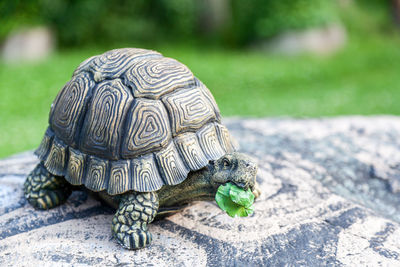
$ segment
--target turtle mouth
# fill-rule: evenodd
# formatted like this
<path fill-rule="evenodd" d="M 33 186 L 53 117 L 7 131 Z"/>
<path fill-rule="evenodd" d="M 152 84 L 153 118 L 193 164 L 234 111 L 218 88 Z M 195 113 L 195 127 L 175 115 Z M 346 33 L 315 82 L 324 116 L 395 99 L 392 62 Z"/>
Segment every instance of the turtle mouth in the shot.
<path fill-rule="evenodd" d="M 242 182 L 238 182 L 232 181 L 231 182 L 240 188 L 246 191 L 248 190 L 250 186 L 249 185 L 246 181 L 246 183 Z"/>
<path fill-rule="evenodd" d="M 215 183 L 217 186 L 224 185 L 228 183 L 232 183 L 239 187 L 240 188 L 247 191 L 251 187 L 248 182 L 238 181 L 232 180 L 234 179 L 230 179 L 224 182 L 215 182 Z"/>

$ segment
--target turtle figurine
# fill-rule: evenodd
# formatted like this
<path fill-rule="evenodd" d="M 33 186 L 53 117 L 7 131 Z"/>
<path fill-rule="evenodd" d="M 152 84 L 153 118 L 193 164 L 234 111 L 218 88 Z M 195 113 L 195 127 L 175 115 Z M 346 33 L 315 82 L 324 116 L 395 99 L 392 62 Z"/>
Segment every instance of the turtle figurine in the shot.
<path fill-rule="evenodd" d="M 157 217 L 177 211 L 193 200 L 209 200 L 213 198 L 219 186 L 230 182 L 241 188 L 257 192 L 255 179 L 258 165 L 247 156 L 235 151 L 234 143 L 226 127 L 221 124 L 220 112 L 212 95 L 203 83 L 199 81 L 185 65 L 171 58 L 164 57 L 158 52 L 142 49 L 127 48 L 113 50 L 90 58 L 80 64 L 69 81 L 58 94 L 51 107 L 48 127 L 39 147 L 35 152 L 40 161 L 24 182 L 25 198 L 37 209 L 46 210 L 63 204 L 74 189 L 87 189 L 94 192 L 118 210 L 112 220 L 112 234 L 124 248 L 137 249 L 150 245 L 152 238 L 147 226 Z"/>

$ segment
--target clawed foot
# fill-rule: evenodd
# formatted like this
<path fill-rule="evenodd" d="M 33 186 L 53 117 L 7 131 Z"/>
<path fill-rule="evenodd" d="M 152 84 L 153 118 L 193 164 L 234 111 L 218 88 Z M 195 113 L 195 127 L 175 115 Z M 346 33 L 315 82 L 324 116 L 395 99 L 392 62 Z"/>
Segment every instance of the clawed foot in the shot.
<path fill-rule="evenodd" d="M 24 184 L 24 188 L 25 196 L 29 203 L 34 207 L 38 209 L 45 210 L 50 209 L 59 205 L 66 201 L 72 191 L 68 183 L 64 179 L 63 177 L 55 176 L 49 173 L 41 163 L 36 166 L 36 167 L 28 176 Z"/>
<path fill-rule="evenodd" d="M 158 210 L 158 197 L 156 193 L 153 192 L 149 193 L 134 193 L 123 196 L 120 202 L 119 208 L 114 217 L 112 223 L 112 231 L 114 236 L 119 244 L 128 249 L 139 249 L 150 245 L 152 240 L 152 236 L 147 227 L 153 220 Z"/>
<path fill-rule="evenodd" d="M 118 228 L 113 226 L 113 231 L 114 235 L 117 240 L 117 242 L 125 248 L 130 249 L 139 249 L 147 246 L 150 245 L 151 241 L 152 241 L 152 237 L 151 233 L 147 230 L 143 230 L 139 228 L 129 227 L 125 226 L 127 225 L 122 225 L 119 229 Z"/>

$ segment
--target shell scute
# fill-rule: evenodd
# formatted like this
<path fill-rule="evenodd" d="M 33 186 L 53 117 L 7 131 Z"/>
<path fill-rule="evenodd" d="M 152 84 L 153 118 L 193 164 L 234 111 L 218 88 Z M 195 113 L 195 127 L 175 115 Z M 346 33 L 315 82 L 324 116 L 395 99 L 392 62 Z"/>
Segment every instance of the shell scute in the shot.
<path fill-rule="evenodd" d="M 87 96 L 90 92 L 94 84 L 87 73 L 83 73 L 73 77 L 64 87 L 59 93 L 51 110 L 50 115 L 49 123 L 56 135 L 69 145 L 76 146 L 75 142 L 77 129 L 82 119 L 82 115 L 86 106 L 88 100 Z"/>
<path fill-rule="evenodd" d="M 170 124 L 168 119 L 168 115 L 163 104 L 160 101 L 144 99 L 137 99 L 128 115 L 126 132 L 121 149 L 122 158 L 132 158 L 136 156 L 159 150 L 167 145 L 171 138 Z"/>
<path fill-rule="evenodd" d="M 173 143 L 171 143 L 167 148 L 156 153 L 156 157 L 160 172 L 163 178 L 165 184 L 171 185 L 175 185 L 180 183 L 186 179 L 188 172 L 189 174 L 189 169 L 185 166 Z"/>
<path fill-rule="evenodd" d="M 129 191 L 131 188 L 130 181 L 131 183 L 130 166 L 130 161 L 125 161 L 119 160 L 121 161 L 113 161 L 111 164 L 110 177 L 107 191 L 112 194 L 120 194 L 124 192 Z"/>
<path fill-rule="evenodd" d="M 150 192 L 155 191 L 161 188 L 164 184 L 164 183 L 158 171 L 154 157 L 152 154 L 141 157 L 132 159 L 131 163 L 132 165 L 131 169 L 132 173 L 132 182 L 131 180 L 133 190 L 143 192 Z"/>
<path fill-rule="evenodd" d="M 73 74 L 75 75 L 83 71 L 92 72 L 95 81 L 98 82 L 102 81 L 106 79 L 112 79 L 121 77 L 124 72 L 135 62 L 148 57 L 161 57 L 161 54 L 155 51 L 142 49 L 132 48 L 126 48 L 122 49 L 116 49 L 108 51 L 101 55 L 92 57 L 82 63 Z"/>
<path fill-rule="evenodd" d="M 107 189 L 108 181 L 108 175 L 105 174 L 107 174 L 108 162 L 94 156 L 90 156 L 87 168 L 87 172 L 85 182 L 85 187 L 86 187 L 91 190 L 97 192 Z"/>
<path fill-rule="evenodd" d="M 49 153 L 49 155 L 44 162 L 44 165 L 48 171 L 58 176 L 62 176 L 64 175 L 66 160 L 67 153 L 66 152 L 66 146 L 60 141 L 56 139 L 52 142 L 52 144 Z"/>
<path fill-rule="evenodd" d="M 85 119 L 81 136 L 80 148 L 83 152 L 105 158 L 117 160 L 119 157 L 119 144 L 121 140 L 124 119 L 127 112 L 133 99 L 133 98 L 128 90 L 118 78 L 114 80 L 107 80 L 97 85 L 94 91 L 91 104 Z"/>
<path fill-rule="evenodd" d="M 138 98 L 142 97 L 144 98 L 157 99 L 161 96 L 179 88 L 187 87 L 195 83 L 194 77 L 191 71 L 184 65 L 173 59 L 164 57 L 160 58 L 154 58 L 144 61 L 138 61 L 129 68 L 125 74 L 125 80 L 128 86 L 132 88 L 134 96 Z"/>
<path fill-rule="evenodd" d="M 217 119 L 213 108 L 209 102 L 198 88 L 194 88 L 192 89 L 183 89 L 168 95 L 162 99 L 170 115 L 172 132 L 173 136 L 175 136 L 182 132 L 194 131 L 200 128 L 209 121 Z"/>
<path fill-rule="evenodd" d="M 202 149 L 208 160 L 215 160 L 221 157 L 226 153 L 220 144 L 217 135 L 214 124 L 208 124 L 198 131 L 197 134 L 199 141 L 200 146 Z"/>
<path fill-rule="evenodd" d="M 79 185 L 84 184 L 84 174 L 85 154 L 81 152 L 70 147 L 69 148 L 69 157 L 66 174 L 65 177 L 67 181 L 74 185 Z"/>
<path fill-rule="evenodd" d="M 235 149 L 232 143 L 230 134 L 227 128 L 223 125 L 222 124 L 216 123 L 215 126 L 216 131 L 219 141 L 224 150 L 230 153 L 234 151 L 235 151 Z"/>
<path fill-rule="evenodd" d="M 175 143 L 177 148 L 189 169 L 193 171 L 200 169 L 207 165 L 208 161 L 201 148 L 198 141 L 196 134 L 188 132 L 180 135 L 175 138 Z"/>

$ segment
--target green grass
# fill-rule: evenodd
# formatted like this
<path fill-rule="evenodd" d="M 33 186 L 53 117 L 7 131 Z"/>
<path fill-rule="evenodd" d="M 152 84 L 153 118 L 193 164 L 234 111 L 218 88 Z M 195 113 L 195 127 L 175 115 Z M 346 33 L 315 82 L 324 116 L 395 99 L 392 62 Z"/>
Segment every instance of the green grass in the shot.
<path fill-rule="evenodd" d="M 223 116 L 281 116 L 312 117 L 357 114 L 367 115 L 372 114 L 400 114 L 400 42 L 397 38 L 382 39 L 352 40 L 344 50 L 333 56 L 321 58 L 309 56 L 285 57 L 248 51 L 233 51 L 229 50 L 179 46 L 160 46 L 155 48 L 167 56 L 173 57 L 184 63 L 207 85 L 214 95 Z M 86 49 L 62 51 L 45 61 L 37 64 L 9 65 L 0 62 L 0 157 L 37 147 L 47 126 L 48 113 L 52 101 L 65 82 L 68 81 L 75 67 L 86 58 L 105 49 Z"/>

